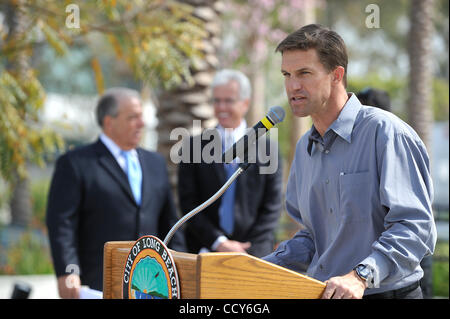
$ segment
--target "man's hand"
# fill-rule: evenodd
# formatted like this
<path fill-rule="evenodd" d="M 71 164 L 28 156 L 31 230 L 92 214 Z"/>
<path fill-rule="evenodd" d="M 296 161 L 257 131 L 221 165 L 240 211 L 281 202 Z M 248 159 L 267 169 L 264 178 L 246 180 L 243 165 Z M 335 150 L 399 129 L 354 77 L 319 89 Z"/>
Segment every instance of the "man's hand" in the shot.
<path fill-rule="evenodd" d="M 81 281 L 79 276 L 75 274 L 71 274 L 69 275 L 64 275 L 57 278 L 58 285 L 58 289 L 60 297 L 64 299 L 79 299 L 80 295 L 80 293 Z"/>
<path fill-rule="evenodd" d="M 216 251 L 221 252 L 239 252 L 246 253 L 246 249 L 250 248 L 251 244 L 250 242 L 245 242 L 245 243 L 237 241 L 231 240 L 226 240 L 217 247 Z"/>
<path fill-rule="evenodd" d="M 325 281 L 326 285 L 327 285 L 321 299 L 361 299 L 367 286 L 366 281 L 359 277 L 353 269 L 351 272 L 343 276 L 338 276 L 330 278 L 329 280 Z"/>

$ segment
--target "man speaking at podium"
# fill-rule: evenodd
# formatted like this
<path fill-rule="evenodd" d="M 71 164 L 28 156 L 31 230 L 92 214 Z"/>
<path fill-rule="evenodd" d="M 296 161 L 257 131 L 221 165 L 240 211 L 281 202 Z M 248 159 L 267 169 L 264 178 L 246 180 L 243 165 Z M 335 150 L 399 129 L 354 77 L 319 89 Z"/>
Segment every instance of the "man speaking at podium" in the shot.
<path fill-rule="evenodd" d="M 96 111 L 98 124 L 103 128 L 100 137 L 95 143 L 69 151 L 58 159 L 50 188 L 47 211 L 47 223 L 54 266 L 58 281 L 58 287 L 61 298 L 79 298 L 80 283 L 96 290 L 102 290 L 103 276 L 103 247 L 106 241 L 133 241 L 144 235 L 154 235 L 162 239 L 177 221 L 176 212 L 171 193 L 165 161 L 161 155 L 138 147 L 144 126 L 141 103 L 139 93 L 133 90 L 124 88 L 111 88 L 99 100 Z M 173 250 L 185 251 L 182 232 L 177 232 L 170 245 Z"/>
<path fill-rule="evenodd" d="M 298 142 L 287 185 L 286 200 L 287 211 L 293 218 L 304 226 L 293 238 L 280 244 L 277 250 L 263 259 L 299 271 L 327 283 L 322 298 L 393 298 L 422 298 L 419 282 L 424 273 L 419 264 L 423 257 L 433 253 L 436 240 L 436 230 L 431 209 L 432 195 L 432 184 L 429 168 L 429 160 L 424 144 L 413 129 L 394 115 L 380 109 L 362 105 L 354 94 L 346 91 L 347 54 L 344 42 L 337 33 L 321 26 L 313 24 L 305 26 L 286 37 L 276 48 L 282 55 L 281 71 L 285 80 L 285 86 L 292 113 L 297 117 L 311 116 L 313 126 Z"/>

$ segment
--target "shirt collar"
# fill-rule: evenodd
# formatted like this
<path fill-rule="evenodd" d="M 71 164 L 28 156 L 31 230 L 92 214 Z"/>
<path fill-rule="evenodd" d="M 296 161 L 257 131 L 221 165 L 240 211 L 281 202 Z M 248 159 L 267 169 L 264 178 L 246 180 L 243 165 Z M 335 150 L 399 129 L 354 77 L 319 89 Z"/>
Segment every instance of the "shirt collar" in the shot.
<path fill-rule="evenodd" d="M 349 143 L 351 143 L 351 137 L 356 118 L 358 113 L 361 108 L 361 104 L 354 93 L 349 93 L 349 98 L 340 113 L 337 119 L 330 125 L 329 129 L 331 129 L 338 135 Z"/>
<path fill-rule="evenodd" d="M 348 93 L 349 98 L 340 113 L 338 117 L 330 126 L 325 134 L 330 130 L 332 130 L 339 136 L 349 143 L 351 143 L 351 137 L 356 118 L 359 111 L 361 107 L 361 104 L 354 93 Z M 313 125 L 309 133 L 307 150 L 310 156 L 311 154 L 312 146 L 314 142 L 318 142 L 322 140 L 321 136 Z"/>
<path fill-rule="evenodd" d="M 122 152 L 121 148 L 110 138 L 105 134 L 103 133 L 101 133 L 99 138 L 115 158 L 122 156 L 121 152 Z M 130 151 L 133 156 L 136 156 L 137 154 L 136 150 L 134 149 L 130 150 Z"/>
<path fill-rule="evenodd" d="M 223 139 L 225 135 L 232 134 L 234 141 L 235 142 L 242 137 L 246 133 L 247 125 L 245 118 L 244 120 L 243 118 L 240 124 L 237 128 L 233 129 L 224 128 L 219 124 L 217 127 L 220 134 Z"/>

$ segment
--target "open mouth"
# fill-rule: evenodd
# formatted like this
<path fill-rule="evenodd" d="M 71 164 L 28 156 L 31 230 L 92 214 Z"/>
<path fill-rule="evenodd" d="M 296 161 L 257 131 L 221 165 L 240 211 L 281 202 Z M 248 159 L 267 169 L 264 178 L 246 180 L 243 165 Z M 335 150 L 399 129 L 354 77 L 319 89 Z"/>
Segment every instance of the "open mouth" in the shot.
<path fill-rule="evenodd" d="M 229 117 L 229 113 L 223 112 L 221 112 L 217 114 L 217 117 L 220 118 L 227 118 Z"/>
<path fill-rule="evenodd" d="M 306 100 L 306 97 L 296 96 L 295 96 L 290 99 L 293 101 L 301 101 Z"/>

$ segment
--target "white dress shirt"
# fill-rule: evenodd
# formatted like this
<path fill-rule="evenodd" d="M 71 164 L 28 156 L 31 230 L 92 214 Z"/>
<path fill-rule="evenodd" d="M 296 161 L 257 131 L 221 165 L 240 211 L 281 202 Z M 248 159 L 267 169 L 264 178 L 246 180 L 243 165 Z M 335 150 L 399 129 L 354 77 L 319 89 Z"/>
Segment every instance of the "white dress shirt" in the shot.
<path fill-rule="evenodd" d="M 122 153 L 121 154 L 122 150 L 113 140 L 103 133 L 100 134 L 100 139 L 102 142 L 107 148 L 116 160 L 121 168 L 123 169 L 125 173 L 127 173 L 126 168 L 126 160 Z M 137 160 L 137 164 L 140 165 L 138 158 L 138 155 L 135 149 L 131 149 L 133 150 L 130 150 L 132 156 L 136 158 Z"/>

